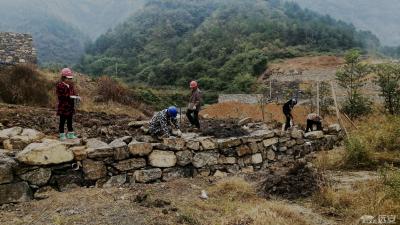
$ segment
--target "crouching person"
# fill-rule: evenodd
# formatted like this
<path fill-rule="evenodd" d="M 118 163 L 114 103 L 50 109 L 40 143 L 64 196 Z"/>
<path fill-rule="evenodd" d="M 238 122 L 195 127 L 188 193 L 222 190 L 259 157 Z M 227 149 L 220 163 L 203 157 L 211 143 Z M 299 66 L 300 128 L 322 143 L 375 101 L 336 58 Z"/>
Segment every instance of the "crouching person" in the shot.
<path fill-rule="evenodd" d="M 306 132 L 313 131 L 313 126 L 316 125 L 317 129 L 318 130 L 322 130 L 322 117 L 315 113 L 309 113 L 307 117 L 307 125 Z"/>
<path fill-rule="evenodd" d="M 181 136 L 182 134 L 179 128 L 178 122 L 176 118 L 177 116 L 177 108 L 173 106 L 156 113 L 151 120 L 149 124 L 149 133 L 153 136 L 159 137 L 162 138 L 167 138 L 173 135 L 177 136 Z M 175 133 L 174 129 L 178 130 Z"/>
<path fill-rule="evenodd" d="M 74 132 L 73 127 L 73 116 L 75 113 L 75 102 L 79 101 L 80 97 L 76 93 L 74 87 L 73 78 L 73 74 L 72 70 L 68 68 L 64 68 L 61 72 L 61 80 L 57 84 L 56 88 L 56 92 L 58 99 L 57 115 L 60 117 L 59 126 L 59 137 L 62 142 L 67 138 L 69 139 L 73 139 L 77 138 Z M 65 123 L 67 123 L 67 127 L 68 131 L 67 135 L 65 135 L 64 130 Z"/>

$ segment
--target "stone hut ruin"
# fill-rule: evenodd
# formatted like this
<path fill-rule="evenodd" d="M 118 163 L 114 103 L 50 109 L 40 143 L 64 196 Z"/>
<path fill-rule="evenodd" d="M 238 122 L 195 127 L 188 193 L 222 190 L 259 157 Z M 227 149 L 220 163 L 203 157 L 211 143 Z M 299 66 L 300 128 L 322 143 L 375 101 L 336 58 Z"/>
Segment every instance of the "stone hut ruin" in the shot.
<path fill-rule="evenodd" d="M 0 67 L 5 66 L 21 64 L 37 64 L 37 54 L 35 49 L 33 45 L 33 39 L 31 35 L 27 34 L 7 32 L 0 32 Z"/>

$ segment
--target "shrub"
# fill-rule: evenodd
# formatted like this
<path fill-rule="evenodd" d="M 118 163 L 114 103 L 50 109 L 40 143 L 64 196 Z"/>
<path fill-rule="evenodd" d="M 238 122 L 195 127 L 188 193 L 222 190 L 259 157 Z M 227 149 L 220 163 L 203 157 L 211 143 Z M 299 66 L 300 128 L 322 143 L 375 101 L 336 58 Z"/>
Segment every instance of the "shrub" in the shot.
<path fill-rule="evenodd" d="M 382 180 L 386 187 L 386 189 L 391 196 L 397 199 L 400 199 L 400 171 L 398 168 L 388 167 L 390 166 L 386 166 L 381 169 L 380 168 L 380 173 Z"/>
<path fill-rule="evenodd" d="M 367 168 L 373 166 L 373 162 L 370 151 L 367 148 L 364 143 L 362 143 L 359 139 L 354 137 L 350 137 L 345 143 L 345 149 L 346 149 L 345 153 L 344 162 L 343 162 L 345 167 L 350 168 Z"/>
<path fill-rule="evenodd" d="M 2 71 L 0 75 L 0 99 L 6 103 L 13 104 L 23 104 L 37 106 L 48 106 L 50 103 L 50 91 L 54 85 L 53 83 L 45 79 L 43 75 L 32 66 L 24 65 L 18 65 L 16 66 Z"/>
<path fill-rule="evenodd" d="M 98 83 L 97 94 L 98 98 L 97 101 L 103 102 L 107 102 L 111 101 L 116 102 L 123 104 L 129 105 L 133 105 L 135 104 L 134 97 L 134 93 L 127 87 L 118 81 L 110 77 L 106 76 L 101 76 L 103 77 L 98 78 Z"/>

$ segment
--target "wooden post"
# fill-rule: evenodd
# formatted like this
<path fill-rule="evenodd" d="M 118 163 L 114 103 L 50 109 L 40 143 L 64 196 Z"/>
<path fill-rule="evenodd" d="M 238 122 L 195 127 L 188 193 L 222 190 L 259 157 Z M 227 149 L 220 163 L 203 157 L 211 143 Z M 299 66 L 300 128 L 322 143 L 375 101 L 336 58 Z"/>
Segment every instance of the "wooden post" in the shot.
<path fill-rule="evenodd" d="M 320 84 L 318 80 L 317 82 L 317 102 L 316 100 L 317 108 L 317 114 L 320 115 L 320 95 L 319 91 L 320 87 L 319 86 Z"/>
<path fill-rule="evenodd" d="M 344 130 L 347 137 L 349 136 L 346 128 L 345 127 L 343 122 L 340 116 L 340 113 L 338 107 L 336 95 L 333 82 L 332 80 L 330 83 L 331 84 L 332 96 L 334 100 L 335 107 L 337 118 L 338 121 L 340 125 Z"/>

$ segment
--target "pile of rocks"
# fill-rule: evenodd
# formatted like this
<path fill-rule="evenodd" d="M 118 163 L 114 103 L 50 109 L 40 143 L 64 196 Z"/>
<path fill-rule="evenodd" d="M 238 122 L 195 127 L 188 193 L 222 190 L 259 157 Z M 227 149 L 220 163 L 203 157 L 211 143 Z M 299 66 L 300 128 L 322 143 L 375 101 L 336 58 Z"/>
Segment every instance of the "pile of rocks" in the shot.
<path fill-rule="evenodd" d="M 135 138 L 128 136 L 117 139 L 108 144 L 98 139 L 79 139 L 62 142 L 45 138 L 43 134 L 34 130 L 15 127 L 0 131 L 0 148 L 4 148 L 0 153 L 0 204 L 25 201 L 32 198 L 32 193 L 51 187 L 62 191 L 72 187 L 93 185 L 109 187 L 138 182 L 143 183 L 158 181 L 167 181 L 181 177 L 206 176 L 225 176 L 229 173 L 241 172 L 246 173 L 268 168 L 272 164 L 279 162 L 301 158 L 313 151 L 332 149 L 335 144 L 339 144 L 341 140 L 340 127 L 331 126 L 325 135 L 321 130 L 305 134 L 299 130 L 293 130 L 289 132 L 275 131 L 263 129 L 253 131 L 248 135 L 240 137 L 220 139 L 212 137 L 205 137 L 192 133 L 186 133 L 180 138 L 168 138 L 160 142 L 149 136 L 139 136 Z"/>

